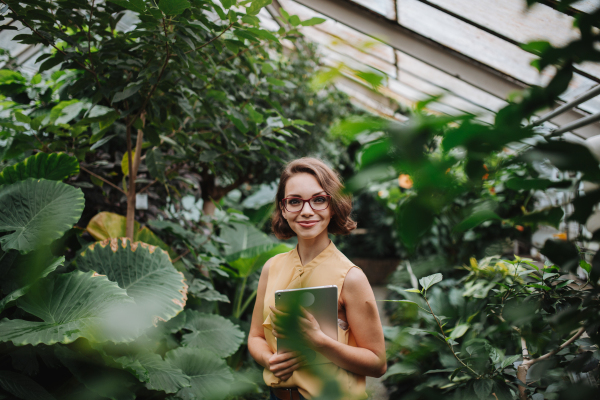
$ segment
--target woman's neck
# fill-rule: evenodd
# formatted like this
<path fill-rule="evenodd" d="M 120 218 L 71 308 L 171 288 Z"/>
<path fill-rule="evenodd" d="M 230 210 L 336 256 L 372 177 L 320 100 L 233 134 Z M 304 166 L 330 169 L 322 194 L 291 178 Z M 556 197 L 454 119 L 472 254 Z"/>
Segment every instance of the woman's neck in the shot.
<path fill-rule="evenodd" d="M 315 238 L 307 239 L 298 238 L 298 242 L 297 249 L 301 262 L 303 266 L 309 263 L 324 250 L 330 244 L 330 240 L 327 233 L 326 229 Z"/>

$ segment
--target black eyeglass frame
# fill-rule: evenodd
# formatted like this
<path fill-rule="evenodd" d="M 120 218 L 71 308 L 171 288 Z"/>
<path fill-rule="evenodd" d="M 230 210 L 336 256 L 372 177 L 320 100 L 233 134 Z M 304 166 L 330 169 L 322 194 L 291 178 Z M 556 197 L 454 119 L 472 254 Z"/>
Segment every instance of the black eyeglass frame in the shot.
<path fill-rule="evenodd" d="M 300 212 L 304 209 L 304 205 L 308 202 L 310 208 L 314 211 L 322 211 L 327 209 L 330 205 L 332 196 L 327 194 L 321 194 L 313 196 L 307 200 L 297 197 L 289 197 L 283 198 L 280 202 L 281 206 L 288 212 L 292 213 L 296 213 Z M 316 197 L 324 197 L 328 198 L 328 202 L 327 207 L 323 208 L 324 209 L 315 210 L 310 203 L 311 200 Z M 298 211 L 291 211 L 287 209 L 285 202 L 285 201 L 289 199 L 301 200 L 303 203 L 301 207 Z"/>

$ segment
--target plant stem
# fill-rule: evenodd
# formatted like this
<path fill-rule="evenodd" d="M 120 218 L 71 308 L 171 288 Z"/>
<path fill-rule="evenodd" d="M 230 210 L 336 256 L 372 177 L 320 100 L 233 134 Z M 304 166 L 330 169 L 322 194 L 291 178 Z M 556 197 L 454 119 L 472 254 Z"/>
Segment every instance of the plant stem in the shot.
<path fill-rule="evenodd" d="M 239 296 L 237 296 L 236 303 L 236 308 L 234 316 L 239 319 L 241 313 L 240 308 L 241 310 L 241 306 L 243 295 L 244 293 L 247 280 L 247 275 L 242 281 L 241 286 L 239 289 Z"/>
<path fill-rule="evenodd" d="M 243 313 L 250 304 L 257 294 L 257 290 L 255 290 L 246 300 L 242 306 L 240 311 L 240 315 Z"/>
<path fill-rule="evenodd" d="M 116 185 L 104 178 L 92 172 L 86 168 L 80 165 L 80 169 L 102 181 L 121 192 L 121 193 L 126 194 L 126 192 L 122 189 Z"/>
<path fill-rule="evenodd" d="M 449 343 L 448 339 L 445 334 L 440 322 L 437 318 L 432 309 L 425 294 L 423 294 L 423 298 L 425 299 L 426 303 L 429 308 L 431 312 L 431 314 L 434 318 L 440 330 L 446 344 L 449 348 L 452 353 L 459 363 L 460 363 L 470 371 L 477 377 L 480 377 L 480 375 L 461 360 L 456 354 L 453 349 L 453 346 Z"/>
<path fill-rule="evenodd" d="M 232 21 L 228 27 L 224 29 L 221 33 L 212 39 L 201 45 L 193 50 L 190 50 L 185 53 L 186 54 L 187 54 L 193 51 L 196 51 L 206 46 L 219 38 L 232 27 L 234 23 Z"/>

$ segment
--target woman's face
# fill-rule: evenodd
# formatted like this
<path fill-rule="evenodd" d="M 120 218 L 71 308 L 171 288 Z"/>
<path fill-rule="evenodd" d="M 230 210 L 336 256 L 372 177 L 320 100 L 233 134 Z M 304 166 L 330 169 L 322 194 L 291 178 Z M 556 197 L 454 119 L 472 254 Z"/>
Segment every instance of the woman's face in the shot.
<path fill-rule="evenodd" d="M 298 212 L 290 213 L 284 207 L 282 210 L 283 217 L 287 220 L 290 227 L 297 235 L 299 239 L 313 239 L 324 232 L 327 236 L 327 228 L 332 216 L 332 209 L 331 204 L 324 210 L 313 211 L 308 202 L 305 202 L 302 209 Z M 307 200 L 316 195 L 321 194 L 327 194 L 313 175 L 308 173 L 297 173 L 287 180 L 284 198 L 292 197 L 296 197 Z"/>

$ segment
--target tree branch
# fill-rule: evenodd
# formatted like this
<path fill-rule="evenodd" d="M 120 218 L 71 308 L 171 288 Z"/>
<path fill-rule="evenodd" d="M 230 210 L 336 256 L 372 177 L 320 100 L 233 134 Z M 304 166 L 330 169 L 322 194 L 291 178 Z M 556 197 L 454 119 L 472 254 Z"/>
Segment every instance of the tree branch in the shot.
<path fill-rule="evenodd" d="M 80 164 L 80 169 L 97 178 L 106 183 L 112 187 L 116 189 L 122 193 L 126 195 L 127 193 L 122 189 L 116 185 L 102 177 L 94 173 L 81 165 Z"/>
<path fill-rule="evenodd" d="M 228 27 L 224 29 L 221 33 L 212 39 L 198 47 L 193 50 L 190 50 L 185 53 L 186 54 L 196 51 L 206 46 L 219 38 L 226 32 L 234 25 L 233 21 Z"/>
<path fill-rule="evenodd" d="M 529 361 L 528 364 L 530 366 L 538 362 L 549 358 L 559 352 L 563 349 L 571 344 L 581 336 L 585 331 L 585 327 L 581 327 L 574 335 L 563 344 L 556 349 L 535 359 Z"/>

